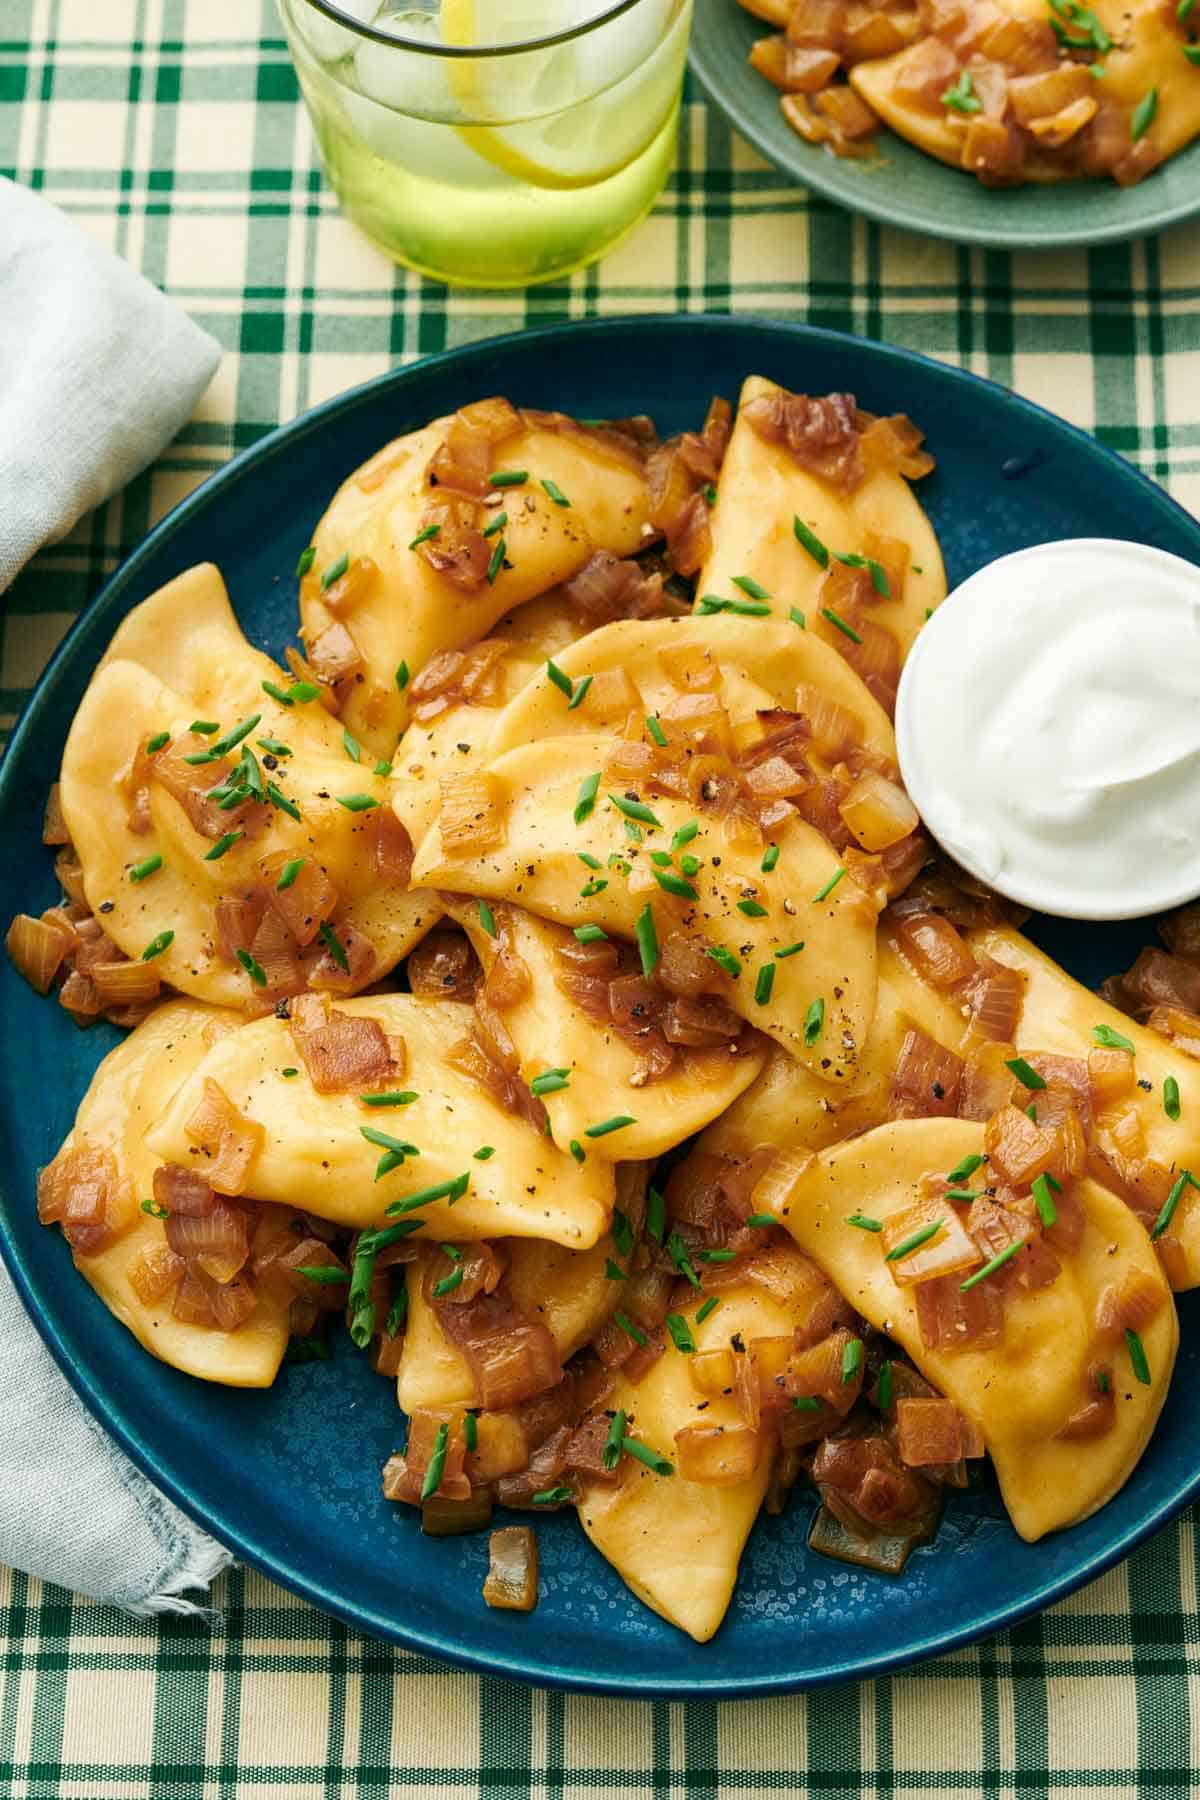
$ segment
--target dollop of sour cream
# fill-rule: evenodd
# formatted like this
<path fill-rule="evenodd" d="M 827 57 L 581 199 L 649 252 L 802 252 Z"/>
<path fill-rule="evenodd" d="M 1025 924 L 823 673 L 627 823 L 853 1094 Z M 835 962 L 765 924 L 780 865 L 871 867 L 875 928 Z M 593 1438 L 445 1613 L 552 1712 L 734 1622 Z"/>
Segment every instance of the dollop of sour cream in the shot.
<path fill-rule="evenodd" d="M 929 830 L 961 865 L 1012 899 L 1051 913 L 1087 920 L 1133 917 L 1183 903 L 1200 893 L 1200 568 L 1156 548 L 1115 540 L 1061 540 L 1002 557 L 965 580 L 925 624 L 906 663 L 896 705 L 897 746 L 905 783 Z"/>

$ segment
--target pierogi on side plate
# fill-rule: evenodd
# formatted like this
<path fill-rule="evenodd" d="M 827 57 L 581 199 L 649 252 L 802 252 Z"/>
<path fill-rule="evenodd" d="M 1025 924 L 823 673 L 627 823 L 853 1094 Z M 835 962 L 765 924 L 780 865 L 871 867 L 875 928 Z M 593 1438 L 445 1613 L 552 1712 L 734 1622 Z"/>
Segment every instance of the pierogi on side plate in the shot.
<path fill-rule="evenodd" d="M 487 1528 L 495 1511 L 577 1510 L 585 1535 L 641 1602 L 701 1643 L 721 1627 L 755 1518 L 815 1499 L 811 1549 L 893 1578 L 913 1553 L 936 1555 L 940 1512 L 991 1468 L 1016 1531 L 1031 1541 L 1089 1516 L 1128 1479 L 1156 1427 L 1178 1339 L 1172 1291 L 1199 1281 L 1200 919 L 1186 912 L 1102 1000 L 1025 940 L 1001 904 L 936 860 L 900 778 L 890 717 L 905 656 L 946 586 L 939 549 L 912 485 L 933 467 L 914 424 L 865 412 L 849 394 L 808 398 L 751 375 L 734 409 L 717 399 L 695 429 L 662 442 L 646 418 L 588 425 L 488 398 L 390 443 L 338 488 L 297 569 L 300 649 L 272 660 L 247 642 L 215 567 L 187 570 L 123 621 L 78 708 L 45 818 L 62 897 L 9 930 L 13 961 L 83 1027 L 103 1018 L 128 1033 L 102 1061 L 36 1197 L 96 1294 L 148 1350 L 191 1375 L 231 1385 L 268 1386 L 285 1360 L 327 1358 L 340 1330 L 396 1388 L 403 1444 L 384 1466 L 382 1495 L 441 1535 Z M 495 1534 L 487 1601 L 520 1610 L 536 1603 L 536 1548 L 527 1524 Z"/>

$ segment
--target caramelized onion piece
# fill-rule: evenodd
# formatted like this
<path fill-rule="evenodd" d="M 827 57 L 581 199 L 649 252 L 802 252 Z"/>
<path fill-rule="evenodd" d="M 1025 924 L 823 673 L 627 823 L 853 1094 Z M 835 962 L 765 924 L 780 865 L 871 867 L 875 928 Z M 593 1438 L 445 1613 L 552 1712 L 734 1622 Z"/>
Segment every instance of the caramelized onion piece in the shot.
<path fill-rule="evenodd" d="M 455 929 L 443 928 L 434 931 L 411 952 L 406 965 L 411 991 L 421 999 L 449 999 L 473 1002 L 481 977 L 479 962 L 465 934 Z"/>
<path fill-rule="evenodd" d="M 48 992 L 71 946 L 71 941 L 67 934 L 44 920 L 23 914 L 17 914 L 10 925 L 6 940 L 7 952 L 15 967 L 37 992 L 44 995 Z"/>
<path fill-rule="evenodd" d="M 492 1532 L 489 1541 L 489 1571 L 484 1583 L 483 1598 L 491 1608 L 532 1612 L 538 1600 L 538 1550 L 534 1532 L 527 1527 L 506 1527 Z"/>
<path fill-rule="evenodd" d="M 373 1088 L 404 1077 L 406 1062 L 403 1040 L 388 1036 L 378 1019 L 337 1011 L 324 996 L 306 995 L 296 997 L 289 1010 L 289 1031 L 317 1093 L 335 1093 Z"/>
<path fill-rule="evenodd" d="M 952 1402 L 942 1398 L 914 1398 L 900 1398 L 896 1403 L 897 1446 L 902 1462 L 911 1468 L 956 1463 L 964 1456 L 963 1420 Z"/>
<path fill-rule="evenodd" d="M 244 1193 L 250 1167 L 265 1139 L 264 1127 L 243 1116 L 216 1081 L 205 1078 L 202 1100 L 185 1122 L 184 1134 L 206 1160 L 201 1164 L 208 1182 L 219 1194 L 236 1195 Z"/>
<path fill-rule="evenodd" d="M 889 1117 L 896 1118 L 954 1117 L 958 1110 L 964 1067 L 962 1059 L 922 1031 L 912 1027 L 905 1034 L 897 1060 L 889 1104 Z"/>
<path fill-rule="evenodd" d="M 439 821 L 443 851 L 448 855 L 475 853 L 498 847 L 505 841 L 507 833 L 503 790 L 495 777 L 486 771 L 477 771 L 441 779 L 441 801 Z"/>
<path fill-rule="evenodd" d="M 762 1433 L 746 1425 L 716 1425 L 694 1422 L 674 1433 L 679 1474 L 683 1479 L 716 1486 L 733 1486 L 749 1480 L 755 1472 L 765 1448 L 765 1439 Z"/>
<path fill-rule="evenodd" d="M 743 417 L 764 441 L 784 446 L 801 466 L 843 492 L 851 492 L 862 482 L 864 472 L 856 420 L 857 408 L 853 395 L 835 393 L 819 398 L 789 392 L 781 388 L 748 401 L 742 410 Z M 789 41 L 802 41 L 791 36 L 793 25 L 789 24 Z M 810 11 L 815 0 L 804 0 Z"/>

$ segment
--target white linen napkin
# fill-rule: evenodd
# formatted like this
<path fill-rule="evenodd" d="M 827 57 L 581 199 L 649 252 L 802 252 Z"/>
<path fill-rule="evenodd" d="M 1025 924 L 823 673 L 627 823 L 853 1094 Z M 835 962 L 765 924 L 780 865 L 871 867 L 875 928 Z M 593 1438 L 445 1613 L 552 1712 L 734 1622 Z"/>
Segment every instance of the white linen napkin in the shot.
<path fill-rule="evenodd" d="M 63 537 L 84 513 L 124 486 L 162 450 L 188 419 L 220 360 L 219 345 L 151 284 L 31 191 L 0 177 L 0 594 L 38 547 Z"/>
<path fill-rule="evenodd" d="M 0 593 L 39 546 L 65 535 L 81 514 L 120 488 L 161 451 L 187 420 L 219 361 L 219 345 L 146 281 L 30 192 L 0 178 Z M 231 1558 L 152 1487 L 89 1416 L 42 1345 L 4 1268 L 0 1267 L 0 1562 L 137 1613 L 197 1611 L 183 1593 L 206 1586 Z"/>

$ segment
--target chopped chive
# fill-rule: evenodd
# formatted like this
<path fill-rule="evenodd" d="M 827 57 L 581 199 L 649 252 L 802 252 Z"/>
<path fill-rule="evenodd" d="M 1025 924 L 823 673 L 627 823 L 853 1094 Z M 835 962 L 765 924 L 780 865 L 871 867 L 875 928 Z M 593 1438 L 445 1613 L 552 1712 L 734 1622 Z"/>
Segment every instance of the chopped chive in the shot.
<path fill-rule="evenodd" d="M 802 951 L 806 944 L 801 940 L 775 950 L 773 954 L 776 961 L 786 959 Z"/>
<path fill-rule="evenodd" d="M 509 522 L 509 515 L 503 509 L 482 532 L 485 539 L 490 538 L 503 531 Z"/>
<path fill-rule="evenodd" d="M 1005 1060 L 1005 1065 L 1027 1089 L 1034 1091 L 1046 1089 L 1047 1084 L 1044 1078 L 1021 1056 Z"/>
<path fill-rule="evenodd" d="M 1101 1368 L 1097 1372 L 1097 1384 L 1101 1393 L 1106 1394 L 1110 1392 L 1111 1385 L 1109 1375 L 1106 1369 Z"/>
<path fill-rule="evenodd" d="M 755 899 L 751 898 L 745 898 L 737 902 L 737 907 L 745 916 L 755 918 L 767 916 L 768 909 Z"/>
<path fill-rule="evenodd" d="M 660 952 L 651 905 L 647 902 L 637 919 L 635 926 L 635 935 L 644 976 L 649 977 L 658 964 Z"/>
<path fill-rule="evenodd" d="M 435 1283 L 430 1291 L 433 1298 L 438 1298 L 456 1290 L 463 1282 L 463 1271 L 461 1267 L 455 1267 L 449 1274 Z"/>
<path fill-rule="evenodd" d="M 794 1410 L 805 1412 L 818 1412 L 822 1410 L 822 1402 L 814 1396 L 793 1396 L 791 1403 Z"/>
<path fill-rule="evenodd" d="M 394 1225 L 374 1229 L 361 1235 L 358 1241 L 358 1254 L 374 1255 L 392 1243 L 399 1241 L 424 1227 L 425 1220 L 404 1220 Z"/>
<path fill-rule="evenodd" d="M 1200 1186 L 1190 1171 L 1182 1170 L 1172 1186 L 1150 1233 L 1151 1240 L 1156 1239 L 1164 1233 L 1170 1224 L 1183 1193 L 1188 1186 Z"/>
<path fill-rule="evenodd" d="M 985 1195 L 987 1190 L 985 1189 L 948 1188 L 942 1197 L 952 1202 L 967 1204 Z"/>
<path fill-rule="evenodd" d="M 703 1249 L 697 1252 L 697 1260 L 705 1263 L 716 1264 L 730 1263 L 735 1260 L 737 1254 L 734 1250 L 726 1248 L 713 1248 L 711 1249 Z"/>
<path fill-rule="evenodd" d="M 537 1097 L 563 1090 L 569 1085 L 570 1070 L 565 1068 L 556 1068 L 544 1072 L 533 1079 L 530 1084 L 530 1091 Z"/>
<path fill-rule="evenodd" d="M 417 1092 L 410 1090 L 398 1091 L 394 1090 L 380 1093 L 357 1095 L 360 1101 L 372 1108 L 382 1108 L 409 1105 L 418 1098 Z"/>
<path fill-rule="evenodd" d="M 965 1181 L 981 1166 L 984 1160 L 983 1156 L 976 1153 L 966 1155 L 948 1174 L 946 1180 L 950 1183 Z"/>
<path fill-rule="evenodd" d="M 1057 1211 L 1049 1182 L 1044 1173 L 1038 1175 L 1031 1184 L 1031 1190 L 1043 1226 L 1048 1229 L 1056 1223 Z"/>
<path fill-rule="evenodd" d="M 493 911 L 485 900 L 481 899 L 478 902 L 478 917 L 480 925 L 487 935 L 493 939 L 497 939 L 498 933 Z"/>
<path fill-rule="evenodd" d="M 1008 1262 L 1025 1246 L 1026 1239 L 1019 1239 L 1011 1243 L 960 1284 L 960 1291 L 968 1291 Z"/>
<path fill-rule="evenodd" d="M 954 85 L 943 91 L 940 97 L 944 105 L 964 115 L 974 114 L 982 110 L 982 102 L 973 90 L 973 83 L 970 71 L 963 69 Z"/>
<path fill-rule="evenodd" d="M 485 1161 L 490 1160 L 495 1153 L 495 1147 L 490 1145 L 484 1145 L 473 1153 L 474 1160 Z"/>
<path fill-rule="evenodd" d="M 286 796 L 282 792 L 274 782 L 268 781 L 266 785 L 266 794 L 271 803 L 278 809 L 284 812 L 298 822 L 302 821 L 302 815 L 298 806 Z"/>
<path fill-rule="evenodd" d="M 607 866 L 627 878 L 631 872 L 631 864 L 612 852 L 607 859 Z"/>
<path fill-rule="evenodd" d="M 742 601 L 731 598 L 723 598 L 709 594 L 702 597 L 696 605 L 696 612 L 702 616 L 709 616 L 715 613 L 726 613 L 747 617 L 763 617 L 770 616 L 772 609 L 768 603 L 756 601 Z"/>
<path fill-rule="evenodd" d="M 323 921 L 319 928 L 319 934 L 333 960 L 344 973 L 349 973 L 349 961 L 347 952 L 329 921 Z"/>
<path fill-rule="evenodd" d="M 652 872 L 659 886 L 667 893 L 677 897 L 693 901 L 698 899 L 697 891 L 690 882 L 668 870 L 655 867 Z"/>
<path fill-rule="evenodd" d="M 497 539 L 490 556 L 485 575 L 487 586 L 493 586 L 505 562 L 507 551 L 506 538 L 501 534 Z"/>
<path fill-rule="evenodd" d="M 639 1440 L 625 1436 L 622 1442 L 622 1449 L 660 1476 L 674 1476 L 674 1466 L 670 1461 Z"/>
<path fill-rule="evenodd" d="M 812 897 L 812 903 L 819 903 L 829 896 L 847 873 L 847 868 L 842 864 Z"/>
<path fill-rule="evenodd" d="M 128 871 L 129 879 L 135 882 L 140 882 L 159 870 L 163 865 L 163 858 L 161 854 L 156 853 L 129 867 Z"/>
<path fill-rule="evenodd" d="M 320 684 L 301 680 L 293 683 L 288 693 L 293 702 L 305 703 L 318 699 L 322 691 Z"/>
<path fill-rule="evenodd" d="M 707 505 L 711 508 L 716 504 L 717 498 L 717 489 L 713 484 L 708 484 L 701 491 Z"/>
<path fill-rule="evenodd" d="M 555 504 L 561 507 L 570 507 L 571 503 L 556 482 L 549 478 L 543 478 L 541 484 L 548 495 Z"/>
<path fill-rule="evenodd" d="M 214 861 L 223 858 L 232 847 L 246 834 L 242 830 L 228 832 L 222 835 L 205 855 L 203 860 Z"/>
<path fill-rule="evenodd" d="M 648 1342 L 646 1334 L 622 1310 L 615 1310 L 613 1316 L 614 1323 L 639 1347 L 645 1347 Z"/>
<path fill-rule="evenodd" d="M 262 690 L 278 703 L 290 708 L 294 704 L 291 694 L 276 683 L 272 681 L 264 679 L 261 683 Z"/>
<path fill-rule="evenodd" d="M 463 1427 L 464 1442 L 469 1453 L 475 1453 L 478 1444 L 477 1415 L 472 1411 L 468 1410 L 464 1416 Z"/>
<path fill-rule="evenodd" d="M 1143 1343 L 1139 1334 L 1131 1328 L 1126 1328 L 1124 1334 L 1134 1375 L 1139 1382 L 1145 1385 L 1151 1385 L 1151 1374 Z"/>
<path fill-rule="evenodd" d="M 298 1076 L 300 1072 L 298 1067 L 292 1066 L 280 1069 L 281 1078 L 289 1079 Z"/>
<path fill-rule="evenodd" d="M 449 1424 L 445 1422 L 438 1425 L 433 1448 L 426 1470 L 420 1496 L 423 1503 L 433 1497 L 441 1483 L 446 1459 L 449 1430 Z"/>
<path fill-rule="evenodd" d="M 158 1219 L 164 1219 L 170 1216 L 170 1209 L 151 1198 L 143 1198 L 140 1204 L 141 1212 Z"/>
<path fill-rule="evenodd" d="M 593 1139 L 605 1136 L 636 1123 L 636 1119 L 630 1115 L 619 1114 L 585 1128 L 585 1136 Z"/>
<path fill-rule="evenodd" d="M 470 1180 L 470 1172 L 418 1191 L 390 1204 L 386 1210 L 388 1216 L 402 1215 L 441 1199 L 446 1199 L 451 1206 L 466 1193 Z"/>
<path fill-rule="evenodd" d="M 576 1162 L 582 1165 L 586 1159 L 586 1153 L 582 1146 L 577 1139 L 571 1139 L 568 1147 L 570 1153 Z"/>
<path fill-rule="evenodd" d="M 577 941 L 585 944 L 602 941 L 607 941 L 607 933 L 600 927 L 596 925 L 585 925 L 574 928 L 573 934 Z"/>
<path fill-rule="evenodd" d="M 705 954 L 727 973 L 736 979 L 740 975 L 741 965 L 736 955 L 724 947 L 716 946 L 707 949 Z"/>
<path fill-rule="evenodd" d="M 361 812 L 377 807 L 380 803 L 376 797 L 365 793 L 355 793 L 345 796 L 333 796 L 339 805 L 352 812 Z"/>
<path fill-rule="evenodd" d="M 880 1365 L 877 1384 L 877 1405 L 880 1412 L 885 1412 L 890 1408 L 892 1397 L 893 1375 L 893 1362 L 888 1358 Z"/>
<path fill-rule="evenodd" d="M 701 860 L 693 855 L 686 853 L 680 857 L 680 867 L 685 876 L 692 877 L 698 874 L 702 866 Z"/>
<path fill-rule="evenodd" d="M 823 1029 L 825 1014 L 825 1004 L 823 998 L 819 997 L 810 1004 L 806 1014 L 803 1032 L 805 1044 L 811 1046 L 817 1041 Z"/>
<path fill-rule="evenodd" d="M 796 514 L 793 520 L 793 532 L 796 539 L 820 567 L 827 568 L 830 560 L 829 550 L 824 544 Z"/>
<path fill-rule="evenodd" d="M 403 1157 L 413 1153 L 416 1147 L 394 1137 L 374 1126 L 359 1125 L 360 1135 L 369 1143 L 378 1148 L 389 1150 Z"/>
<path fill-rule="evenodd" d="M 596 771 L 582 779 L 578 792 L 574 812 L 574 824 L 579 825 L 590 816 L 594 809 L 601 777 L 600 771 Z M 583 853 L 578 853 L 589 867 L 598 868 L 602 865 L 595 859 Z"/>
<path fill-rule="evenodd" d="M 282 869 L 276 885 L 276 891 L 286 891 L 294 884 L 306 860 L 303 856 L 289 860 Z"/>
<path fill-rule="evenodd" d="M 611 802 L 623 816 L 655 828 L 662 829 L 661 822 L 650 807 L 641 801 L 609 792 L 608 797 Z"/>
<path fill-rule="evenodd" d="M 632 1254 L 634 1247 L 634 1237 L 630 1221 L 620 1208 L 615 1208 L 613 1214 L 612 1234 L 619 1254 L 627 1257 Z"/>
<path fill-rule="evenodd" d="M 146 754 L 151 755 L 155 754 L 170 742 L 170 732 L 162 731 L 149 738 L 146 745 Z"/>
<path fill-rule="evenodd" d="M 750 1215 L 743 1221 L 746 1225 L 752 1227 L 767 1228 L 772 1227 L 779 1222 L 775 1215 L 769 1212 L 758 1212 Z"/>
<path fill-rule="evenodd" d="M 238 962 L 254 984 L 264 988 L 267 984 L 267 978 L 264 970 L 254 957 L 246 950 L 238 947 L 236 954 Z"/>
<path fill-rule="evenodd" d="M 706 1299 L 697 1311 L 695 1318 L 697 1324 L 703 1323 L 719 1306 L 720 1300 L 718 1296 L 714 1295 Z"/>
<path fill-rule="evenodd" d="M 686 1319 L 678 1313 L 667 1313 L 665 1320 L 666 1326 L 673 1343 L 680 1352 L 686 1354 L 693 1354 L 697 1347 Z"/>
<path fill-rule="evenodd" d="M 639 844 L 644 841 L 644 834 L 639 826 L 629 819 L 624 819 L 623 826 L 625 835 L 631 842 Z"/>
<path fill-rule="evenodd" d="M 295 575 L 297 579 L 302 579 L 312 567 L 316 554 L 315 546 L 309 545 L 300 553 L 295 569 Z"/>
<path fill-rule="evenodd" d="M 1092 1027 L 1092 1035 L 1097 1044 L 1103 1047 L 1123 1050 L 1133 1053 L 1135 1046 L 1128 1038 L 1107 1024 L 1101 1023 Z"/>
<path fill-rule="evenodd" d="M 1173 1075 L 1168 1075 L 1163 1080 L 1162 1099 L 1163 1109 L 1167 1117 L 1174 1122 L 1179 1120 L 1181 1113 L 1180 1091 L 1177 1080 Z"/>
<path fill-rule="evenodd" d="M 753 600 L 764 601 L 771 599 L 770 593 L 751 577 L 742 575 L 731 577 L 733 584 Z"/>
<path fill-rule="evenodd" d="M 141 953 L 141 960 L 146 961 L 152 960 L 164 952 L 173 943 L 175 935 L 174 930 L 165 930 L 154 937 Z"/>
<path fill-rule="evenodd" d="M 878 1233 L 882 1231 L 882 1222 L 857 1213 L 846 1216 L 846 1223 L 872 1233 Z"/>
<path fill-rule="evenodd" d="M 1134 110 L 1131 120 L 1131 141 L 1136 142 L 1143 136 L 1155 119 L 1158 108 L 1158 87 L 1151 87 Z"/>
<path fill-rule="evenodd" d="M 319 1265 L 299 1266 L 297 1272 L 316 1285 L 337 1285 L 347 1283 L 350 1278 L 348 1273 L 342 1269 Z"/>
<path fill-rule="evenodd" d="M 665 747 L 667 743 L 667 738 L 656 716 L 648 715 L 645 720 L 646 726 L 655 743 L 661 747 Z"/>
<path fill-rule="evenodd" d="M 547 677 L 555 687 L 559 689 L 569 701 L 574 691 L 574 684 L 569 676 L 550 658 L 546 664 Z"/>
<path fill-rule="evenodd" d="M 592 684 L 594 677 L 590 674 L 581 679 L 576 685 L 568 703 L 568 710 L 576 710 L 583 702 Z"/>
<path fill-rule="evenodd" d="M 397 689 L 402 692 L 406 689 L 410 678 L 409 668 L 406 660 L 402 660 L 397 667 L 394 678 Z"/>
<path fill-rule="evenodd" d="M 381 759 L 374 764 L 373 773 L 379 777 L 390 777 L 393 772 L 393 767 L 392 763 Z"/>
<path fill-rule="evenodd" d="M 699 1289 L 701 1284 L 690 1258 L 687 1245 L 677 1231 L 672 1231 L 666 1240 L 666 1246 L 676 1270 L 684 1276 L 694 1288 Z"/>
<path fill-rule="evenodd" d="M 789 608 L 789 618 L 800 630 L 806 630 L 806 616 L 803 611 L 795 607 Z"/>
<path fill-rule="evenodd" d="M 615 1468 L 619 1459 L 627 1422 L 625 1411 L 618 1410 L 613 1415 L 607 1439 L 602 1454 L 603 1466 L 610 1471 Z"/>
<path fill-rule="evenodd" d="M 188 728 L 191 733 L 203 736 L 207 736 L 219 730 L 219 721 L 198 720 L 193 721 Z"/>
<path fill-rule="evenodd" d="M 441 530 L 440 523 L 431 523 L 420 530 L 416 536 L 409 542 L 408 549 L 413 552 L 421 545 L 438 536 Z"/>
<path fill-rule="evenodd" d="M 645 1227 L 647 1234 L 661 1245 L 665 1228 L 665 1198 L 661 1191 L 652 1186 L 648 1186 L 646 1198 L 647 1202 Z"/>
<path fill-rule="evenodd" d="M 606 889 L 608 885 L 607 879 L 594 878 L 582 887 L 579 891 L 580 897 L 585 898 L 593 897 Z"/>
<path fill-rule="evenodd" d="M 624 1281 L 626 1277 L 626 1272 L 610 1258 L 605 1258 L 604 1272 L 606 1279 L 613 1281 Z"/>
<path fill-rule="evenodd" d="M 905 1258 L 933 1238 L 943 1226 L 946 1221 L 937 1219 L 916 1230 L 886 1253 L 885 1258 L 886 1262 L 894 1262 Z"/>
<path fill-rule="evenodd" d="M 862 638 L 856 631 L 831 608 L 826 606 L 821 608 L 821 616 L 853 642 L 857 644 L 862 644 Z"/>
<path fill-rule="evenodd" d="M 861 1370 L 863 1358 L 863 1342 L 861 1338 L 853 1338 L 844 1346 L 841 1370 L 841 1377 L 843 1384 L 850 1382 Z"/>
<path fill-rule="evenodd" d="M 697 837 L 700 828 L 698 819 L 693 818 L 687 821 L 675 830 L 672 836 L 670 844 L 670 850 L 672 854 L 676 854 Z"/>
<path fill-rule="evenodd" d="M 495 471 L 487 477 L 490 488 L 499 489 L 521 485 L 528 481 L 528 471 L 524 470 Z"/>
<path fill-rule="evenodd" d="M 1036 1125 L 1038 1117 L 1036 1105 L 1032 1103 L 1025 1109 L 1026 1116 Z"/>
<path fill-rule="evenodd" d="M 844 565 L 856 568 L 864 568 L 869 572 L 874 590 L 882 598 L 891 598 L 890 585 L 886 571 L 879 562 L 864 555 L 833 552 L 837 560 Z"/>
<path fill-rule="evenodd" d="M 346 573 L 349 566 L 349 555 L 347 551 L 343 551 L 340 556 L 327 566 L 320 576 L 320 582 L 321 592 L 325 592 Z"/>
<path fill-rule="evenodd" d="M 1187 44 L 1182 47 L 1184 56 L 1192 65 L 1200 65 L 1200 44 Z"/>
<path fill-rule="evenodd" d="M 343 749 L 353 762 L 361 764 L 362 756 L 361 746 L 348 729 L 344 729 L 342 736 Z"/>
<path fill-rule="evenodd" d="M 763 873 L 769 873 L 773 871 L 778 863 L 780 852 L 778 844 L 769 845 L 763 856 L 760 867 Z"/>
<path fill-rule="evenodd" d="M 573 1501 L 575 1496 L 572 1488 L 564 1484 L 560 1484 L 551 1488 L 534 1493 L 531 1498 L 531 1505 L 556 1505 Z"/>
<path fill-rule="evenodd" d="M 757 974 L 754 992 L 755 1002 L 761 1006 L 767 1005 L 771 998 L 776 969 L 776 964 L 772 961 L 761 966 Z"/>

